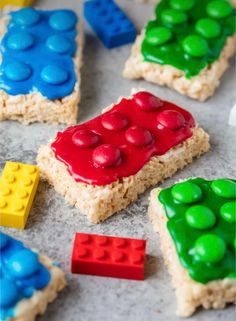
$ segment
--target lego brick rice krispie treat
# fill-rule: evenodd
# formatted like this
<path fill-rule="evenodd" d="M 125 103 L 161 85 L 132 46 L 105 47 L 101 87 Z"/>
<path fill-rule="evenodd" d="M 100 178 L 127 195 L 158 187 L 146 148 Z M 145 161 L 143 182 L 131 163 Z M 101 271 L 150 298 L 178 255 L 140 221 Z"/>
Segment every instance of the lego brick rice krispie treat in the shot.
<path fill-rule="evenodd" d="M 0 120 L 10 119 L 20 121 L 26 124 L 38 121 L 50 123 L 61 123 L 72 124 L 76 123 L 78 105 L 80 98 L 80 70 L 82 50 L 82 38 L 81 23 L 74 12 L 70 10 L 60 10 L 44 11 L 31 8 L 24 8 L 19 10 L 11 12 L 2 18 L 0 25 L 0 36 L 1 40 L 0 51 Z"/>
<path fill-rule="evenodd" d="M 160 85 L 166 85 L 189 97 L 203 101 L 212 96 L 219 83 L 222 75 L 229 65 L 228 61 L 235 51 L 235 26 L 233 5 L 229 1 L 223 0 L 191 0 L 187 1 L 179 0 L 162 0 L 156 7 L 154 19 L 148 22 L 147 26 L 137 38 L 132 50 L 131 56 L 126 63 L 124 71 L 124 76 L 131 79 L 137 79 L 142 78 Z"/>
<path fill-rule="evenodd" d="M 194 157 L 197 157 L 209 150 L 209 137 L 203 129 L 197 126 L 191 114 L 185 110 L 169 102 L 162 100 L 147 92 L 138 92 L 129 98 L 123 98 L 117 103 L 108 108 L 105 113 L 81 125 L 70 127 L 63 132 L 59 132 L 56 137 L 48 144 L 41 147 L 38 154 L 37 161 L 42 174 L 69 203 L 76 206 L 82 213 L 86 214 L 89 220 L 94 223 L 98 223 L 104 220 L 116 212 L 125 208 L 150 186 L 158 183 L 171 176 L 178 170 L 191 163 Z"/>
<path fill-rule="evenodd" d="M 1 232 L 0 233 L 0 258 L 1 264 L 0 287 L 0 321 L 34 321 L 37 315 L 45 312 L 47 305 L 55 299 L 58 292 L 64 288 L 65 284 L 64 274 L 61 269 L 57 266 L 58 264 L 24 246 L 23 243 Z"/>
<path fill-rule="evenodd" d="M 236 181 L 228 179 L 217 179 L 210 181 L 200 178 L 191 178 L 183 182 L 180 182 L 168 188 L 162 189 L 155 189 L 151 192 L 149 210 L 149 215 L 155 230 L 159 232 L 161 247 L 165 262 L 171 275 L 177 298 L 177 314 L 186 317 L 191 315 L 198 307 L 218 309 L 224 308 L 227 303 L 235 303 L 236 295 L 235 253 L 236 245 L 235 236 L 236 206 Z"/>

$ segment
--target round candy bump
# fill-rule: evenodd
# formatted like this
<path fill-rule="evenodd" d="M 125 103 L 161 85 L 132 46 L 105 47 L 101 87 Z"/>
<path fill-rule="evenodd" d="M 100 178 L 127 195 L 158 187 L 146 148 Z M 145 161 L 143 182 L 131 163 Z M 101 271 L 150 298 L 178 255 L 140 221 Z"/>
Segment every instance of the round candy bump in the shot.
<path fill-rule="evenodd" d="M 193 5 L 194 7 L 195 1 L 196 0 L 170 0 L 170 5 L 173 9 L 180 10 L 188 11 L 188 10 L 192 9 Z"/>
<path fill-rule="evenodd" d="M 180 10 L 170 9 L 165 9 L 161 14 L 161 19 L 164 24 L 169 25 L 175 25 L 186 22 L 187 21 L 187 17 L 186 13 Z"/>
<path fill-rule="evenodd" d="M 13 14 L 13 18 L 14 22 L 20 25 L 25 26 L 31 26 L 37 23 L 40 19 L 40 15 L 35 9 L 31 8 L 24 8 L 18 11 Z"/>
<path fill-rule="evenodd" d="M 157 97 L 152 94 L 148 92 L 142 91 L 144 92 L 139 92 L 132 96 L 136 105 L 138 105 L 140 109 L 146 112 L 150 112 L 155 111 L 162 106 L 163 106 L 163 101 Z"/>
<path fill-rule="evenodd" d="M 41 72 L 41 76 L 42 80 L 49 84 L 54 85 L 60 85 L 66 82 L 67 81 L 69 76 L 67 71 L 60 67 L 56 65 L 47 65 L 46 68 L 45 66 Z"/>
<path fill-rule="evenodd" d="M 95 149 L 93 153 L 93 161 L 95 166 L 102 167 L 111 167 L 115 166 L 119 164 L 121 160 L 121 154 L 120 149 L 113 145 L 109 144 L 102 144 Z"/>
<path fill-rule="evenodd" d="M 228 202 L 223 205 L 222 206 L 220 209 L 220 213 L 224 220 L 228 222 L 236 222 L 236 202 L 234 201 L 230 201 L 232 202 Z"/>
<path fill-rule="evenodd" d="M 186 53 L 194 57 L 200 57 L 204 56 L 209 52 L 209 48 L 208 44 L 206 40 L 200 36 L 192 34 L 186 37 L 183 42 L 183 48 Z"/>
<path fill-rule="evenodd" d="M 213 18 L 219 19 L 227 17 L 231 12 L 232 14 L 232 8 L 230 4 L 226 1 L 218 0 L 214 0 L 216 1 L 211 1 L 207 6 L 206 10 L 208 15 L 212 17 Z"/>
<path fill-rule="evenodd" d="M 202 193 L 201 188 L 197 185 L 191 182 L 181 182 L 183 183 L 179 183 L 173 186 L 171 190 L 172 197 L 177 201 L 183 203 L 190 204 L 199 201 L 202 197 Z"/>
<path fill-rule="evenodd" d="M 129 121 L 127 117 L 123 114 L 119 112 L 113 112 L 111 113 L 107 113 L 102 116 L 102 121 L 101 119 L 102 126 L 108 130 L 119 131 L 123 130 L 124 129 L 128 127 Z"/>
<path fill-rule="evenodd" d="M 165 27 L 156 27 L 147 31 L 146 36 L 146 40 L 150 45 L 157 46 L 165 43 L 169 41 L 172 37 L 172 31 Z"/>
<path fill-rule="evenodd" d="M 3 295 L 0 295 L 0 307 L 6 307 L 13 306 L 16 301 L 17 301 L 18 297 L 18 291 L 17 287 L 14 282 L 14 281 L 11 280 L 6 278 L 1 278 L 0 281 L 0 293 Z"/>
<path fill-rule="evenodd" d="M 35 273 L 38 269 L 39 267 L 39 263 L 37 254 L 27 249 L 23 249 L 12 255 L 8 262 L 8 269 L 12 275 L 13 276 L 17 278 L 25 278 L 30 276 Z"/>
<path fill-rule="evenodd" d="M 164 111 L 159 113 L 156 118 L 158 123 L 162 127 L 168 128 L 172 130 L 176 130 L 182 128 L 185 124 L 185 120 L 184 116 L 180 113 L 176 111 L 172 110 L 166 110 Z"/>
<path fill-rule="evenodd" d="M 4 249 L 2 248 L 6 247 L 7 244 L 9 240 L 10 239 L 8 235 L 5 234 L 0 232 L 0 249 Z"/>
<path fill-rule="evenodd" d="M 60 54 L 64 54 L 69 52 L 72 46 L 70 40 L 65 37 L 61 35 L 52 35 L 47 39 L 47 43 L 46 43 L 48 48 L 52 51 Z"/>
<path fill-rule="evenodd" d="M 54 29 L 58 31 L 66 31 L 71 29 L 74 28 L 77 22 L 77 18 L 75 14 L 71 11 L 67 10 L 58 10 L 57 12 L 52 14 L 49 21 L 50 26 Z"/>
<path fill-rule="evenodd" d="M 33 36 L 29 33 L 25 31 L 21 31 L 13 34 L 8 38 L 7 43 L 8 47 L 13 50 L 25 50 L 33 46 L 34 40 Z"/>
<path fill-rule="evenodd" d="M 2 199 L 0 199 L 0 209 L 4 209 L 7 205 L 6 201 Z"/>
<path fill-rule="evenodd" d="M 152 135 L 150 131 L 142 127 L 136 126 L 132 126 L 126 131 L 125 136 L 128 142 L 138 147 L 143 147 L 151 144 L 153 140 L 153 139 Z"/>
<path fill-rule="evenodd" d="M 226 251 L 226 245 L 224 240 L 220 237 L 214 234 L 204 234 L 197 239 L 194 246 L 195 257 L 201 261 L 211 263 L 215 263 L 221 260 L 222 260 L 225 255 Z"/>
<path fill-rule="evenodd" d="M 190 226 L 196 229 L 205 229 L 213 227 L 216 221 L 216 218 L 214 213 L 211 209 L 206 206 L 202 205 L 194 205 L 189 208 L 186 212 L 185 217 L 188 224 Z"/>
<path fill-rule="evenodd" d="M 233 181 L 229 179 L 216 179 L 211 183 L 211 187 L 216 195 L 217 195 L 224 198 L 232 198 L 236 197 L 236 182 Z"/>
<path fill-rule="evenodd" d="M 221 29 L 220 24 L 212 19 L 207 18 L 203 18 L 203 19 L 198 20 L 195 27 L 196 31 L 202 36 L 208 39 L 214 38 L 220 35 Z"/>
<path fill-rule="evenodd" d="M 12 62 L 7 64 L 4 71 L 5 75 L 9 80 L 16 81 L 22 81 L 26 80 L 30 77 L 32 72 L 30 66 L 22 62 L 19 62 L 15 61 L 17 62 Z"/>
<path fill-rule="evenodd" d="M 77 146 L 81 148 L 90 148 L 96 146 L 97 146 L 100 141 L 100 136 L 90 130 L 79 130 L 75 132 L 72 137 L 72 142 Z"/>

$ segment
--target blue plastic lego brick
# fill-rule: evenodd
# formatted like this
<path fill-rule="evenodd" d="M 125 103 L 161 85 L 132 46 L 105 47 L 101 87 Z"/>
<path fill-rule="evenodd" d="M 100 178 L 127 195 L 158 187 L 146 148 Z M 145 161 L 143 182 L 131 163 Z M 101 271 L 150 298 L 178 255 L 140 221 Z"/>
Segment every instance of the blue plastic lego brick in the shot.
<path fill-rule="evenodd" d="M 127 16 L 114 1 L 110 0 L 88 0 L 84 2 L 84 15 L 86 19 L 93 29 L 96 34 L 107 48 L 112 48 L 116 47 L 133 42 L 135 38 L 136 34 L 136 30 L 134 25 Z"/>

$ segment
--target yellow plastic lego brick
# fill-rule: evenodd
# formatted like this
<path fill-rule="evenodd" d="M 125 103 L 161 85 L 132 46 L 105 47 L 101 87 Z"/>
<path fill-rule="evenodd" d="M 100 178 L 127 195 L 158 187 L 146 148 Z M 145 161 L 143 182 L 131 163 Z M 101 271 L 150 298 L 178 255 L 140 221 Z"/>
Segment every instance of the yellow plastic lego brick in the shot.
<path fill-rule="evenodd" d="M 39 180 L 39 170 L 38 166 L 11 162 L 8 161 L 5 166 L 3 170 L 2 175 L 0 178 L 0 225 L 3 226 L 24 229 L 32 204 L 37 188 Z"/>
<path fill-rule="evenodd" d="M 19 6 L 21 7 L 28 6 L 32 5 L 33 1 L 34 0 L 0 0 L 0 8 L 2 8 L 6 5 L 10 5 Z"/>

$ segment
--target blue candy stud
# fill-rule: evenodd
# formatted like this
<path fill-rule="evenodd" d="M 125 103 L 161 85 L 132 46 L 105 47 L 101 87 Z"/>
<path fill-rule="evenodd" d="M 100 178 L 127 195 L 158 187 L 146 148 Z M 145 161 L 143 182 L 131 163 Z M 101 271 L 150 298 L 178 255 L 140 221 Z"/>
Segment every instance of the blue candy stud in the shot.
<path fill-rule="evenodd" d="M 68 75 L 67 71 L 56 65 L 49 65 L 45 67 L 44 67 L 41 73 L 41 78 L 47 83 L 53 85 L 59 85 L 63 83 L 68 80 Z"/>
<path fill-rule="evenodd" d="M 18 24 L 22 26 L 31 26 L 35 24 L 40 21 L 40 16 L 39 12 L 32 8 L 24 8 L 12 14 L 14 23 Z"/>
<path fill-rule="evenodd" d="M 67 31 L 75 27 L 75 26 L 77 22 L 77 18 L 75 14 L 71 11 L 65 10 L 61 10 L 56 12 L 50 17 L 49 23 L 52 28 L 59 31 Z"/>
<path fill-rule="evenodd" d="M 16 81 L 22 81 L 28 79 L 31 75 L 31 67 L 22 62 L 11 62 L 5 66 L 5 70 L 4 71 L 5 75 L 9 80 Z"/>

